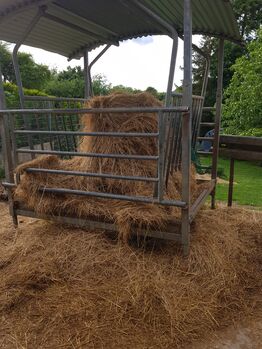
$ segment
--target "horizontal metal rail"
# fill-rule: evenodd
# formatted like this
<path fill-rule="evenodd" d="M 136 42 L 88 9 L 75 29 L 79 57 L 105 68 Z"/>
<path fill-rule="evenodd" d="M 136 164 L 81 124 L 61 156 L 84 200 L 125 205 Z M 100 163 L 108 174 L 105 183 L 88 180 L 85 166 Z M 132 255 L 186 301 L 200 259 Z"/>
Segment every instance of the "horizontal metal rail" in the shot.
<path fill-rule="evenodd" d="M 46 135 L 63 135 L 84 136 L 93 136 L 114 137 L 158 137 L 160 133 L 139 133 L 131 132 L 133 133 L 121 132 L 88 132 L 68 131 L 53 131 L 33 130 L 15 130 L 14 133 L 17 134 Z"/>
<path fill-rule="evenodd" d="M 64 194 L 82 196 L 96 197 L 101 198 L 117 200 L 124 201 L 139 202 L 144 203 L 155 204 L 159 204 L 169 206 L 175 206 L 184 208 L 188 205 L 185 202 L 181 201 L 173 200 L 175 201 L 167 200 L 162 200 L 160 201 L 156 199 L 147 197 L 122 195 L 98 192 L 90 192 L 78 190 L 62 188 L 39 188 L 39 191 L 46 193 Z"/>
<path fill-rule="evenodd" d="M 197 151 L 197 154 L 202 155 L 210 155 L 214 153 L 211 151 Z"/>
<path fill-rule="evenodd" d="M 73 225 L 78 227 L 90 229 L 88 230 L 92 231 L 98 229 L 109 231 L 117 231 L 119 230 L 116 224 L 102 221 L 87 219 L 80 218 L 76 218 L 65 216 L 47 215 L 35 213 L 36 212 L 26 209 L 19 209 L 21 208 L 15 210 L 17 215 L 53 221 L 57 223 Z M 140 235 L 149 237 L 158 238 L 174 241 L 181 242 L 181 234 L 173 232 L 175 226 L 172 226 L 172 232 L 168 231 L 163 231 L 147 229 L 140 228 L 135 226 L 131 228 L 131 233 L 135 235 Z"/>
<path fill-rule="evenodd" d="M 16 150 L 17 153 L 22 153 L 52 155 L 70 156 L 83 157 L 105 158 L 123 159 L 132 160 L 158 160 L 159 156 L 138 155 L 113 154 L 93 153 L 78 152 L 62 151 L 41 150 L 37 150 L 25 149 L 21 148 Z"/>
<path fill-rule="evenodd" d="M 198 137 L 198 140 L 209 141 L 211 142 L 214 141 L 214 137 Z"/>
<path fill-rule="evenodd" d="M 211 127 L 215 126 L 215 123 L 213 122 L 202 122 L 201 121 L 200 126 L 207 127 Z"/>
<path fill-rule="evenodd" d="M 29 173 L 44 173 L 51 174 L 66 175 L 70 175 L 87 177 L 104 178 L 120 180 L 140 181 L 145 182 L 158 182 L 158 178 L 143 177 L 133 176 L 126 176 L 109 174 L 101 173 L 94 173 L 88 172 L 74 171 L 56 170 L 40 168 L 27 168 L 25 171 Z"/>
<path fill-rule="evenodd" d="M 172 97 L 181 97 L 182 99 L 183 95 L 182 93 L 178 93 L 174 92 L 173 94 L 172 92 Z M 192 98 L 195 99 L 199 99 L 204 100 L 204 97 L 202 96 L 196 95 L 192 95 Z"/>
<path fill-rule="evenodd" d="M 74 98 L 70 97 L 68 98 L 64 97 L 60 97 L 44 96 L 24 96 L 24 100 L 33 101 L 33 100 L 40 101 L 52 101 L 57 102 L 55 101 L 66 102 L 87 102 L 87 99 L 83 98 Z"/>
<path fill-rule="evenodd" d="M 214 107 L 203 107 L 203 111 L 205 112 L 216 111 L 216 108 Z"/>
<path fill-rule="evenodd" d="M 189 111 L 189 108 L 185 106 L 181 106 L 177 107 L 141 107 L 129 108 L 125 107 L 117 108 L 89 108 L 55 109 L 12 109 L 0 110 L 0 114 L 29 114 L 27 115 L 34 114 L 57 114 L 55 115 L 62 114 L 60 115 L 69 114 L 86 114 L 91 113 L 95 114 L 112 113 L 155 113 L 162 112 L 167 113 L 178 112 L 185 113 Z"/>

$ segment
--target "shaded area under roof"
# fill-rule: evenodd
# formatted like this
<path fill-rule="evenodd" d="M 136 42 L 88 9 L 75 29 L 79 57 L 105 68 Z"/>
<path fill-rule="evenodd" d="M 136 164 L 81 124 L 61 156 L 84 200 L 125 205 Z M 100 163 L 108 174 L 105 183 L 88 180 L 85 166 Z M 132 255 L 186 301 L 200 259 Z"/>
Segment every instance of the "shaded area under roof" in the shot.
<path fill-rule="evenodd" d="M 36 14 L 40 6 L 47 5 L 43 15 L 25 41 L 24 44 L 60 54 L 69 58 L 76 57 L 81 57 L 85 49 L 91 50 L 99 46 L 110 43 L 115 45 L 120 41 L 148 35 L 169 34 L 166 29 L 159 24 L 136 5 L 134 0 L 23 0 L 1 0 L 0 7 L 0 39 L 8 42 L 17 43 Z M 230 1 L 226 0 L 192 0 L 193 22 L 193 33 L 222 37 L 232 41 L 240 42 L 241 39 Z M 183 35 L 183 0 L 140 0 L 139 2 L 145 5 L 177 30 L 179 34 Z"/>

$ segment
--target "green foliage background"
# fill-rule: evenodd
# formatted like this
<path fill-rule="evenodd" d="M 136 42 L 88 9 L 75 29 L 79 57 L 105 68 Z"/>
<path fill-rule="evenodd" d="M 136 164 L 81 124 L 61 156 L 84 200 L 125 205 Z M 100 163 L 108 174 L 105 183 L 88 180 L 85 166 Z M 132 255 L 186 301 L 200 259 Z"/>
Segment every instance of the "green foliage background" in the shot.
<path fill-rule="evenodd" d="M 236 63 L 232 66 L 233 76 L 228 88 L 226 90 L 225 95 L 226 97 L 223 114 L 223 124 L 228 133 L 235 134 L 258 136 L 262 136 L 262 30 L 259 30 L 257 38 L 248 44 L 246 54 L 236 60 Z"/>

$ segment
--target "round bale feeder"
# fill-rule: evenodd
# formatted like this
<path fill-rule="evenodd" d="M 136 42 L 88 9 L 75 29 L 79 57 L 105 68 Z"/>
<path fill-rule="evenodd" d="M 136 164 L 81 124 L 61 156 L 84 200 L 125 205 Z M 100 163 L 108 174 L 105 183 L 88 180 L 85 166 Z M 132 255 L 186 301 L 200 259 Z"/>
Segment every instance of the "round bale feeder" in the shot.
<path fill-rule="evenodd" d="M 85 203 L 97 200 L 97 204 L 92 205 L 94 213 L 102 201 L 105 206 L 111 206 L 111 202 L 117 202 L 118 206 L 132 204 L 134 209 L 146 208 L 147 211 L 156 208 L 170 210 L 163 229 L 160 223 L 157 229 L 143 222 L 131 225 L 130 231 L 139 235 L 178 241 L 182 244 L 184 254 L 188 255 L 190 243 L 190 225 L 210 194 L 212 199 L 212 207 L 215 208 L 215 192 L 216 188 L 222 96 L 224 40 L 240 43 L 240 36 L 230 3 L 223 0 L 177 0 L 173 1 L 163 0 L 99 0 L 95 1 L 71 0 L 3 0 L 0 5 L 0 39 L 14 43 L 13 62 L 19 91 L 21 110 L 6 110 L 2 80 L 0 83 L 0 116 L 6 176 L 6 187 L 8 191 L 10 212 L 16 225 L 18 216 L 27 216 L 46 219 L 89 228 L 114 231 L 120 229 L 114 219 L 106 219 L 104 214 L 87 216 L 76 213 L 72 214 L 57 210 L 51 214 L 42 212 L 16 200 L 15 194 L 24 183 L 20 172 L 15 170 L 21 161 L 21 154 L 28 156 L 30 160 L 36 161 L 38 155 L 49 155 L 65 159 L 109 159 L 118 162 L 130 161 L 130 165 L 142 162 L 155 162 L 155 175 L 150 177 L 139 174 L 129 174 L 110 173 L 71 170 L 53 166 L 33 166 L 33 161 L 23 165 L 23 173 L 32 176 L 52 176 L 106 180 L 133 183 L 150 183 L 152 191 L 145 195 L 138 195 L 113 192 L 101 186 L 95 191 L 72 186 L 64 188 L 62 179 L 59 186 L 46 185 L 37 189 L 41 198 L 50 197 L 62 203 L 64 197 L 79 197 Z M 172 39 L 173 43 L 165 101 L 165 105 L 143 105 L 112 107 L 91 107 L 86 101 L 92 101 L 92 84 L 90 71 L 94 63 L 113 45 L 118 46 L 121 41 L 149 35 L 167 35 Z M 85 99 L 77 99 L 46 97 L 28 97 L 24 95 L 17 57 L 17 51 L 24 44 L 60 54 L 70 59 L 83 57 L 85 70 Z M 199 135 L 202 114 L 204 107 L 210 64 L 210 58 L 192 43 L 192 34 L 200 34 L 219 37 L 217 95 L 215 121 L 210 127 L 214 128 L 212 159 L 212 171 L 211 180 L 203 186 L 201 192 L 192 199 L 191 176 L 191 151 L 195 150 Z M 118 132 L 110 130 L 87 130 L 78 126 L 80 118 L 111 116 L 117 118 L 124 115 L 128 119 L 141 114 L 145 117 L 154 115 L 157 121 L 157 128 L 150 132 L 146 131 Z M 129 138 L 142 139 L 154 139 L 158 154 L 111 153 L 82 151 L 78 139 L 92 138 L 97 140 L 103 138 L 121 139 L 125 143 Z M 196 50 L 205 57 L 206 64 L 201 96 L 192 96 L 192 50 Z M 183 94 L 172 93 L 179 37 L 184 41 L 184 67 Z M 169 193 L 176 173 L 180 174 L 180 187 L 181 191 L 177 197 L 170 197 Z M 89 62 L 88 53 L 101 45 L 106 45 L 93 61 Z M 179 216 L 173 217 L 172 208 L 179 210 Z"/>

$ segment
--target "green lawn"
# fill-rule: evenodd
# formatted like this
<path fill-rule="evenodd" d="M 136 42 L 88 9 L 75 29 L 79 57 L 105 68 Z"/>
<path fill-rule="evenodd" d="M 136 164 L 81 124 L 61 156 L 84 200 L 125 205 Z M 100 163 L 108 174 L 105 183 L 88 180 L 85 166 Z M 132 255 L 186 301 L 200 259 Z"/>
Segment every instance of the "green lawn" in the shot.
<path fill-rule="evenodd" d="M 235 203 L 243 205 L 258 206 L 262 207 L 262 167 L 258 164 L 245 161 L 235 161 L 235 170 L 233 200 Z M 228 184 L 217 184 L 217 200 L 223 201 L 227 201 L 228 189 Z M 229 170 L 230 162 L 228 159 L 220 158 L 218 166 L 223 172 L 225 176 L 224 179 L 228 180 L 229 176 Z M 204 165 L 209 165 L 211 161 L 209 157 L 202 157 L 200 162 Z"/>

